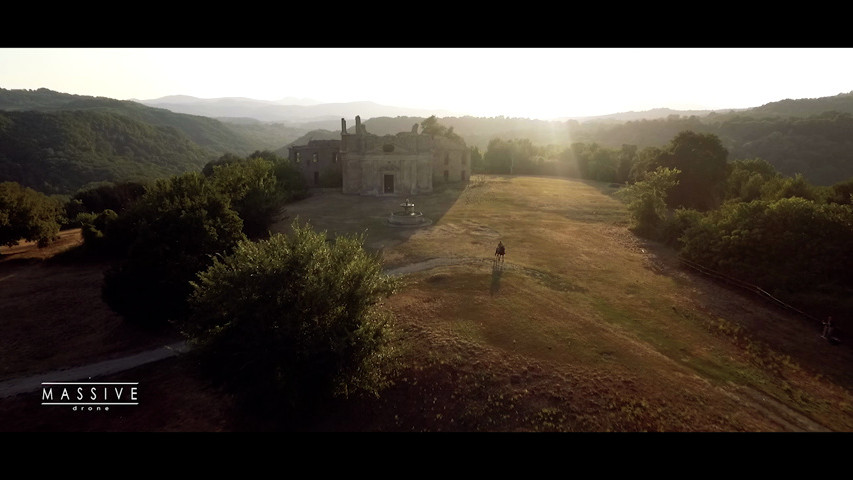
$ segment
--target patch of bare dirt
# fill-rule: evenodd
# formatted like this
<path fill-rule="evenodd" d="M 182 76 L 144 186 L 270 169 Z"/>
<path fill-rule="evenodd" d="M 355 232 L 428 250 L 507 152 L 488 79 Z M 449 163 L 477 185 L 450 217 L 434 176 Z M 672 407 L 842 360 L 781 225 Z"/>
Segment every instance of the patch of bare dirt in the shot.
<path fill-rule="evenodd" d="M 0 246 L 0 262 L 5 262 L 13 260 L 34 259 L 44 260 L 52 257 L 66 250 L 82 245 L 83 241 L 79 228 L 75 229 L 64 230 L 59 233 L 60 238 L 43 248 L 39 248 L 36 242 L 23 241 L 14 246 Z"/>
<path fill-rule="evenodd" d="M 59 241 L 46 248 L 39 248 L 32 243 L 2 249 L 0 260 L 0 353 L 0 380 L 75 366 L 117 357 L 170 343 L 176 339 L 176 335 L 166 332 L 153 332 L 142 329 L 126 322 L 106 305 L 101 298 L 103 274 L 110 264 L 101 261 L 77 260 L 59 261 L 57 255 L 79 246 L 82 241 L 79 230 L 64 231 Z"/>

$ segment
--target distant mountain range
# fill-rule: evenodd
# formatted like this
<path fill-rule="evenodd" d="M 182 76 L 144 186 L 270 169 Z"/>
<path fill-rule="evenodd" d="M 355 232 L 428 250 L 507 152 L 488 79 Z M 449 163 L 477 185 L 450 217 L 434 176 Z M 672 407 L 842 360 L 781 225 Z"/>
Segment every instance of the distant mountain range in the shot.
<path fill-rule="evenodd" d="M 806 179 L 821 185 L 830 185 L 853 177 L 853 92 L 815 99 L 787 99 L 748 109 L 678 111 L 665 108 L 574 119 L 545 121 L 525 118 L 456 116 L 447 112 L 388 106 L 365 101 L 333 104 L 312 104 L 313 100 L 293 98 L 273 102 L 243 98 L 200 99 L 186 96 L 172 96 L 154 100 L 134 101 L 67 94 L 44 89 L 30 90 L 0 90 L 0 181 L 15 181 L 47 193 L 68 194 L 92 182 L 140 181 L 201 169 L 206 163 L 225 154 L 247 155 L 254 151 L 271 151 L 285 157 L 289 146 L 303 144 L 313 139 L 340 138 L 341 118 L 345 118 L 350 132 L 354 127 L 354 116 L 359 115 L 367 132 L 379 135 L 410 131 L 411 126 L 434 114 L 442 124 L 461 136 L 468 145 L 485 152 L 493 139 L 526 139 L 534 144 L 567 150 L 574 142 L 593 143 L 612 149 L 631 144 L 639 149 L 664 145 L 684 129 L 719 136 L 731 159 L 764 158 L 785 175 L 803 174 Z"/>
<path fill-rule="evenodd" d="M 135 101 L 147 106 L 166 109 L 176 113 L 190 114 L 222 119 L 237 119 L 250 118 L 265 122 L 273 122 L 289 124 L 300 124 L 316 122 L 338 121 L 342 118 L 354 118 L 357 114 L 364 120 L 374 117 L 416 116 L 427 117 L 434 115 L 438 117 L 454 115 L 446 110 L 432 110 L 382 105 L 368 101 L 340 103 L 315 103 L 311 100 L 290 98 L 277 101 L 269 101 L 238 97 L 204 99 L 188 96 L 168 96 L 155 99 Z"/>

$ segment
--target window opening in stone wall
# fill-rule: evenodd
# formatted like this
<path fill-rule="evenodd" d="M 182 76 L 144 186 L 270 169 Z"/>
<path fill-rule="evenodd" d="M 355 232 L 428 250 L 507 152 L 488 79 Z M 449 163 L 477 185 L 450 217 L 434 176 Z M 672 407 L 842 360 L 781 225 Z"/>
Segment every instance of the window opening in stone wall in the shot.
<path fill-rule="evenodd" d="M 317 153 L 313 153 L 312 160 L 313 163 L 317 163 L 318 162 L 318 158 L 319 154 Z"/>

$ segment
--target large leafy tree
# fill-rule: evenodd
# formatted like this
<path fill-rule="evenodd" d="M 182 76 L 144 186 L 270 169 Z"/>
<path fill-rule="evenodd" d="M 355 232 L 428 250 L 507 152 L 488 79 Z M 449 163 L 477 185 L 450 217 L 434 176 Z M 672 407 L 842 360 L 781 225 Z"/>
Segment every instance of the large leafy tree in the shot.
<path fill-rule="evenodd" d="M 447 127 L 439 122 L 435 115 L 433 115 L 421 122 L 421 133 L 428 135 L 446 137 L 453 140 L 462 141 L 461 137 L 455 133 L 453 127 Z"/>
<path fill-rule="evenodd" d="M 55 199 L 33 189 L 22 186 L 16 182 L 1 182 L 0 187 L 0 245 L 12 246 L 17 245 L 20 240 L 36 241 L 41 248 L 58 237 L 63 208 L 62 203 Z"/>
<path fill-rule="evenodd" d="M 238 213 L 243 221 L 245 233 L 251 237 L 257 237 L 265 235 L 269 226 L 275 219 L 286 197 L 286 193 L 280 187 L 275 172 L 273 162 L 260 158 L 250 158 L 245 160 L 219 165 L 213 167 L 210 179 L 230 199 L 233 207 Z"/>
<path fill-rule="evenodd" d="M 394 292 L 396 281 L 382 273 L 380 260 L 363 249 L 363 236 L 339 236 L 333 241 L 327 240 L 326 234 L 294 221 L 288 234 L 277 234 L 259 242 L 241 241 L 231 255 L 215 259 L 210 267 L 198 275 L 191 298 L 192 313 L 184 326 L 185 333 L 206 366 L 221 381 L 253 400 L 274 399 L 276 406 L 303 407 L 316 400 L 358 391 L 376 391 L 382 384 L 382 365 L 388 354 L 389 317 L 379 306 L 381 300 Z"/>
<path fill-rule="evenodd" d="M 245 159 L 229 153 L 207 164 L 202 172 L 206 176 L 230 199 L 233 208 L 237 211 L 244 223 L 244 231 L 249 237 L 256 238 L 264 236 L 268 233 L 268 228 L 276 219 L 283 204 L 308 196 L 303 175 L 293 167 L 291 162 L 268 151 L 256 151 Z"/>
<path fill-rule="evenodd" d="M 661 167 L 677 169 L 681 172 L 678 185 L 674 186 L 667 197 L 667 203 L 671 208 L 680 207 L 691 208 L 703 211 L 715 208 L 720 204 L 724 195 L 728 176 L 727 151 L 717 136 L 712 134 L 703 134 L 684 130 L 673 138 L 652 163 L 652 168 Z"/>
<path fill-rule="evenodd" d="M 112 221 L 113 229 L 107 228 L 107 234 L 120 238 L 119 242 L 127 242 L 127 255 L 123 262 L 105 273 L 103 296 L 108 305 L 127 319 L 146 325 L 155 326 L 184 317 L 187 312 L 186 300 L 191 291 L 190 282 L 197 272 L 211 265 L 213 255 L 230 253 L 238 241 L 245 239 L 242 229 L 242 220 L 231 207 L 229 199 L 212 183 L 199 173 L 189 173 L 156 182 L 118 221 Z"/>

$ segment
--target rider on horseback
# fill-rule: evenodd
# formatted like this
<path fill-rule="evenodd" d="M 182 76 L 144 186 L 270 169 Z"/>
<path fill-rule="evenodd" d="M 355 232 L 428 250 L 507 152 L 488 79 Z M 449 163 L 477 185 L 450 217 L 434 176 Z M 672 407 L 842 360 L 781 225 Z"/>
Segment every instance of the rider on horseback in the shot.
<path fill-rule="evenodd" d="M 496 249 L 495 255 L 495 259 L 501 259 L 502 261 L 504 254 L 505 256 L 505 247 L 501 240 L 499 243 Z"/>

